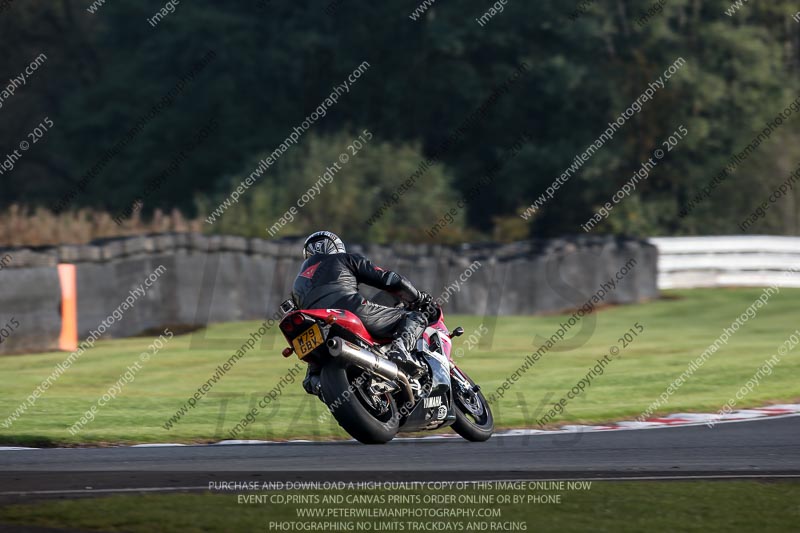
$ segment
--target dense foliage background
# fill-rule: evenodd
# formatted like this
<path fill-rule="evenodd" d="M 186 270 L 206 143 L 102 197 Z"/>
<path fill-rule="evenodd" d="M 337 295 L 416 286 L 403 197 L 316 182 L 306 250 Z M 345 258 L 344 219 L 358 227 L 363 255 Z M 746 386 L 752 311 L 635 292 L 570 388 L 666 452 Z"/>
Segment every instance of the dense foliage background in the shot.
<path fill-rule="evenodd" d="M 215 58 L 68 203 L 67 214 L 83 209 L 114 214 L 131 206 L 205 124 L 215 120 L 218 125 L 209 138 L 142 202 L 145 220 L 157 209 L 202 220 L 364 60 L 371 66 L 352 87 L 238 202 L 204 230 L 267 237 L 266 231 L 365 128 L 375 135 L 313 203 L 280 233 L 280 238 L 323 227 L 369 241 L 414 240 L 504 239 L 574 233 L 681 124 L 690 132 L 648 178 L 593 231 L 638 234 L 742 233 L 738 225 L 800 164 L 800 114 L 792 115 L 707 199 L 683 218 L 678 212 L 800 92 L 800 24 L 791 18 L 799 4 L 786 0 L 752 1 L 728 17 L 731 0 L 593 1 L 512 0 L 482 28 L 476 21 L 492 2 L 439 0 L 416 21 L 409 18 L 419 1 L 378 2 L 277 0 L 185 1 L 155 27 L 147 23 L 164 2 L 109 0 L 91 15 L 88 0 L 13 2 L 0 12 L 1 80 L 15 77 L 42 52 L 48 59 L 0 108 L 0 160 L 47 116 L 55 125 L 0 181 L 0 210 L 49 208 L 74 191 L 78 182 L 210 50 Z M 520 215 L 637 96 L 680 56 L 687 64 L 538 212 L 526 222 Z M 794 189 L 747 231 L 800 234 L 800 198 Z M 519 153 L 505 163 L 447 228 L 431 239 L 424 231 L 496 166 L 524 131 L 531 135 Z M 364 223 L 419 166 L 433 154 L 438 160 L 412 191 L 371 226 Z M 443 152 L 438 147 L 524 63 L 529 69 Z M 642 23 L 642 16 L 660 3 L 664 8 Z"/>

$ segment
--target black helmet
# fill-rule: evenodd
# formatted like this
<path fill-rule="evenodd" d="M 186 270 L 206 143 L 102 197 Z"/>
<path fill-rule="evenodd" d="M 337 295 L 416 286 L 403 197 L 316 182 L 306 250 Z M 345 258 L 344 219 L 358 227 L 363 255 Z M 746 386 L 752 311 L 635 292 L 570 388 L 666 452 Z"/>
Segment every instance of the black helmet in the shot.
<path fill-rule="evenodd" d="M 334 233 L 326 231 L 318 231 L 308 236 L 304 242 L 303 249 L 304 259 L 308 259 L 311 256 L 317 254 L 327 254 L 346 253 L 344 242 Z"/>

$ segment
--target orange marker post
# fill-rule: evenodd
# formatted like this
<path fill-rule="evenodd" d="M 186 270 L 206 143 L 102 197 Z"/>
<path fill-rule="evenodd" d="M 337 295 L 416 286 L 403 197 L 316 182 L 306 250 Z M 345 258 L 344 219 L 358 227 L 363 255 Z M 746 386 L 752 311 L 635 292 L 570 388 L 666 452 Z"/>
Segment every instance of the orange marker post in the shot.
<path fill-rule="evenodd" d="M 58 264 L 58 272 L 61 289 L 61 306 L 62 324 L 59 342 L 59 350 L 74 352 L 78 347 L 77 318 L 77 299 L 76 270 L 74 264 Z"/>

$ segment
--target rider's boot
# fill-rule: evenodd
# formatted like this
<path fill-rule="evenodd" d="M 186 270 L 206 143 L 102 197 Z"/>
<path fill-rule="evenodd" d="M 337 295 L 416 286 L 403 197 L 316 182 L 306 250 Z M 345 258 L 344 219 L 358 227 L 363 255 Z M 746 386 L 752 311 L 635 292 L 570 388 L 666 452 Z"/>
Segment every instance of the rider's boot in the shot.
<path fill-rule="evenodd" d="M 394 340 L 390 349 L 387 353 L 387 357 L 399 367 L 407 374 L 412 377 L 417 375 L 423 371 L 425 367 L 423 365 L 418 359 L 407 350 L 404 344 L 401 340 Z"/>
<path fill-rule="evenodd" d="M 390 360 L 394 362 L 409 375 L 414 376 L 422 372 L 425 368 L 424 364 L 412 353 L 417 341 L 425 328 L 427 321 L 422 314 L 415 312 L 410 312 L 395 333 L 395 338 L 387 355 Z"/>
<path fill-rule="evenodd" d="M 303 389 L 309 394 L 319 396 L 321 392 L 321 382 L 320 377 L 321 371 L 321 367 L 314 363 L 309 363 L 306 376 L 303 381 Z"/>

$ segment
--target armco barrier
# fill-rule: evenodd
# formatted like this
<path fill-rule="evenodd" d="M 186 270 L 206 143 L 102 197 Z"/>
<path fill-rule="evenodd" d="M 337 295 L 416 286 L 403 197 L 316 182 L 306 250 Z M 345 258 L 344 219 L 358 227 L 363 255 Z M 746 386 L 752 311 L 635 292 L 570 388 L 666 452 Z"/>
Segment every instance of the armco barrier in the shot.
<path fill-rule="evenodd" d="M 0 272 L 0 326 L 13 316 L 21 326 L 0 345 L 0 353 L 15 353 L 58 349 L 62 328 L 62 291 L 57 266 L 74 264 L 77 298 L 77 340 L 82 340 L 161 265 L 165 270 L 153 285 L 104 336 L 123 337 L 166 326 L 205 326 L 211 323 L 264 318 L 275 311 L 282 300 L 287 297 L 302 260 L 300 242 L 293 240 L 271 241 L 229 236 L 205 236 L 197 234 L 167 234 L 151 236 L 104 240 L 81 246 L 68 245 L 44 249 L 9 249 L 0 252 L 13 258 Z M 385 246 L 350 246 L 349 251 L 366 254 L 375 264 L 398 271 L 435 296 L 446 294 L 445 312 L 487 315 L 527 314 L 559 311 L 577 307 L 628 263 L 628 271 L 606 298 L 604 303 L 630 303 L 657 297 L 656 277 L 657 249 L 645 241 L 609 237 L 581 236 L 573 238 L 521 242 L 509 244 L 471 244 L 458 247 L 400 244 Z M 367 287 L 364 294 L 375 295 Z"/>
<path fill-rule="evenodd" d="M 748 236 L 658 237 L 649 240 L 659 249 L 659 262 L 658 285 L 660 289 L 707 287 L 742 286 L 761 287 L 773 285 L 788 287 L 800 287 L 800 237 L 752 235 Z"/>

